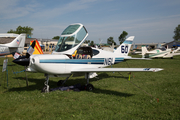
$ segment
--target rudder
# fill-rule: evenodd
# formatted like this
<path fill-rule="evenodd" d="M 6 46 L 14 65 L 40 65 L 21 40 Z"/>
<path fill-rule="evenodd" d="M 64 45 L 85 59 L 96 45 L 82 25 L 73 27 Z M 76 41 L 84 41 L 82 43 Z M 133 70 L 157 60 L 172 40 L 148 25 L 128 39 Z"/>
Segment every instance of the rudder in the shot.
<path fill-rule="evenodd" d="M 128 56 L 128 54 L 130 50 L 132 43 L 135 37 L 136 36 L 132 36 L 128 37 L 115 51 L 113 52 L 117 54 L 122 54 L 124 56 Z"/>

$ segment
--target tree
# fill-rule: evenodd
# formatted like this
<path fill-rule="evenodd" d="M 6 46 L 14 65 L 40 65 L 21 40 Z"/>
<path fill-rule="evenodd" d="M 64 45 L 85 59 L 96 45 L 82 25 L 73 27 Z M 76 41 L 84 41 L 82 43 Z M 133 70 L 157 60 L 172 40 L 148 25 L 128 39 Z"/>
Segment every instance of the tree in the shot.
<path fill-rule="evenodd" d="M 90 46 L 94 46 L 94 41 L 91 41 L 90 44 Z"/>
<path fill-rule="evenodd" d="M 119 41 L 121 45 L 124 41 L 125 41 L 126 37 L 128 34 L 126 31 L 123 31 L 119 37 Z"/>
<path fill-rule="evenodd" d="M 116 44 L 116 42 L 114 42 L 113 37 L 109 37 L 107 40 L 107 44 L 112 45 L 113 42 L 115 46 Z"/>
<path fill-rule="evenodd" d="M 180 23 L 175 29 L 174 31 L 175 35 L 174 34 L 173 38 L 175 41 L 180 41 Z"/>
<path fill-rule="evenodd" d="M 90 40 L 85 40 L 84 43 L 89 44 L 90 42 Z"/>
<path fill-rule="evenodd" d="M 19 26 L 15 29 L 17 30 L 13 30 L 11 29 L 6 33 L 13 33 L 17 34 L 26 33 L 26 36 L 32 36 L 33 35 L 32 32 L 34 29 L 30 27 L 26 26 L 22 27 L 23 26 Z"/>
<path fill-rule="evenodd" d="M 60 36 L 56 36 L 51 39 L 54 39 L 59 40 Z"/>

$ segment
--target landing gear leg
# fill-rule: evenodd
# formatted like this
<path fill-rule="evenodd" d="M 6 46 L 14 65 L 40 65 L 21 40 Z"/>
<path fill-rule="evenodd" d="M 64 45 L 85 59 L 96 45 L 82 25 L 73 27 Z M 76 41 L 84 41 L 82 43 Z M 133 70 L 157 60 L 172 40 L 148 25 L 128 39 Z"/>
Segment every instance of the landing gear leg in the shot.
<path fill-rule="evenodd" d="M 70 75 L 64 80 L 60 80 L 57 82 L 57 86 L 61 86 L 64 85 L 65 82 L 70 78 L 72 74 Z"/>
<path fill-rule="evenodd" d="M 45 80 L 46 80 L 44 84 L 45 84 L 45 85 L 42 90 L 42 92 L 47 93 L 49 92 L 49 88 L 48 81 L 49 83 L 49 78 L 48 74 L 45 74 L 45 78 L 46 76 Z"/>
<path fill-rule="evenodd" d="M 94 90 L 94 86 L 91 84 L 89 84 L 89 73 L 85 73 L 85 77 L 87 81 L 86 88 L 87 91 L 91 91 Z"/>

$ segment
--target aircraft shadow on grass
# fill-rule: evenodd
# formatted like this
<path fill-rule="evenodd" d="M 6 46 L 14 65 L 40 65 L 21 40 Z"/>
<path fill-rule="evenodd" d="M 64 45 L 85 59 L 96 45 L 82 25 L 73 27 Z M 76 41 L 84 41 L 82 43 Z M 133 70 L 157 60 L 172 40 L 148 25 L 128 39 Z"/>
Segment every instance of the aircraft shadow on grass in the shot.
<path fill-rule="evenodd" d="M 27 87 L 28 86 L 21 87 L 21 86 L 14 88 L 10 88 L 9 91 L 28 91 L 41 90 L 39 91 L 43 90 L 41 88 L 44 86 L 43 81 L 45 81 L 44 79 L 40 79 L 34 78 L 30 77 L 32 78 L 28 78 L 28 82 L 34 83 L 36 84 L 31 84 Z M 105 89 L 96 88 L 92 91 L 89 92 L 91 92 L 101 94 L 116 95 L 116 96 L 127 97 L 133 96 L 133 94 L 119 92 Z M 90 82 L 102 80 L 102 79 L 107 78 L 113 77 L 116 78 L 128 79 L 128 77 L 118 76 L 109 76 L 106 72 L 98 74 L 98 78 L 94 78 L 90 80 Z M 79 78 L 75 80 L 70 79 L 68 80 L 67 81 L 63 86 L 69 86 L 74 85 L 78 83 L 81 83 L 79 84 L 84 85 L 86 82 L 87 81 L 83 78 Z M 51 88 L 57 88 L 58 86 L 57 87 L 57 82 L 50 79 L 49 86 L 50 84 Z M 14 79 L 20 80 L 19 81 L 24 81 L 24 85 L 26 82 L 26 78 L 24 77 L 15 77 Z M 23 83 L 21 82 L 20 86 Z M 65 92 L 67 92 L 66 90 Z"/>

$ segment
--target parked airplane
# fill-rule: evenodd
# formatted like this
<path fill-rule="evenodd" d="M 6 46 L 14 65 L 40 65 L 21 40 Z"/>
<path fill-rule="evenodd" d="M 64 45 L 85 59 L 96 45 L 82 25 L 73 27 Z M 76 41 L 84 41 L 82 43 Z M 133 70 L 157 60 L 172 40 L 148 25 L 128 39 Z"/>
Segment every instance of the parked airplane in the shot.
<path fill-rule="evenodd" d="M 143 57 L 148 58 L 156 58 L 160 57 L 165 58 L 171 58 L 172 60 L 173 56 L 178 55 L 180 55 L 180 53 L 176 53 L 179 49 L 180 51 L 180 47 L 179 47 L 175 50 L 167 49 L 169 48 L 165 49 L 166 48 L 162 49 L 157 49 L 150 51 L 149 52 L 145 46 L 142 46 L 142 57 L 145 58 Z"/>
<path fill-rule="evenodd" d="M 101 47 L 101 49 L 107 51 L 114 52 L 114 43 L 112 43 L 112 46 L 108 47 Z"/>
<path fill-rule="evenodd" d="M 23 52 L 24 48 L 26 34 L 20 34 L 19 36 L 15 38 L 12 42 L 5 44 L 0 44 L 0 56 L 11 54 L 16 52 L 21 53 Z"/>
<path fill-rule="evenodd" d="M 45 74 L 46 78 L 45 86 L 43 89 L 44 92 L 49 92 L 49 86 L 48 84 L 49 80 L 49 76 L 61 77 L 67 77 L 65 81 L 73 74 L 75 74 L 81 72 L 85 73 L 85 77 L 87 81 L 87 87 L 86 85 L 87 90 L 93 90 L 93 85 L 89 83 L 90 73 L 95 72 L 100 72 L 121 71 L 131 71 L 129 72 L 137 71 L 141 71 L 139 72 L 146 71 L 144 72 L 150 71 L 155 72 L 163 70 L 164 69 L 158 68 L 103 68 L 111 65 L 121 62 L 127 59 L 140 59 L 138 58 L 133 58 L 129 56 L 128 55 L 130 48 L 134 38 L 134 36 L 132 36 L 128 38 L 113 52 L 105 51 L 97 48 L 85 47 L 80 47 L 80 46 L 84 41 L 88 35 L 88 33 L 86 29 L 82 24 L 78 23 L 76 24 L 72 24 L 67 27 L 62 33 L 56 47 L 55 51 L 50 55 L 34 55 L 30 56 L 30 63 L 27 69 L 27 71 L 32 72 L 40 72 Z M 73 54 L 75 50 L 77 50 L 77 53 L 74 59 L 71 55 Z"/>

